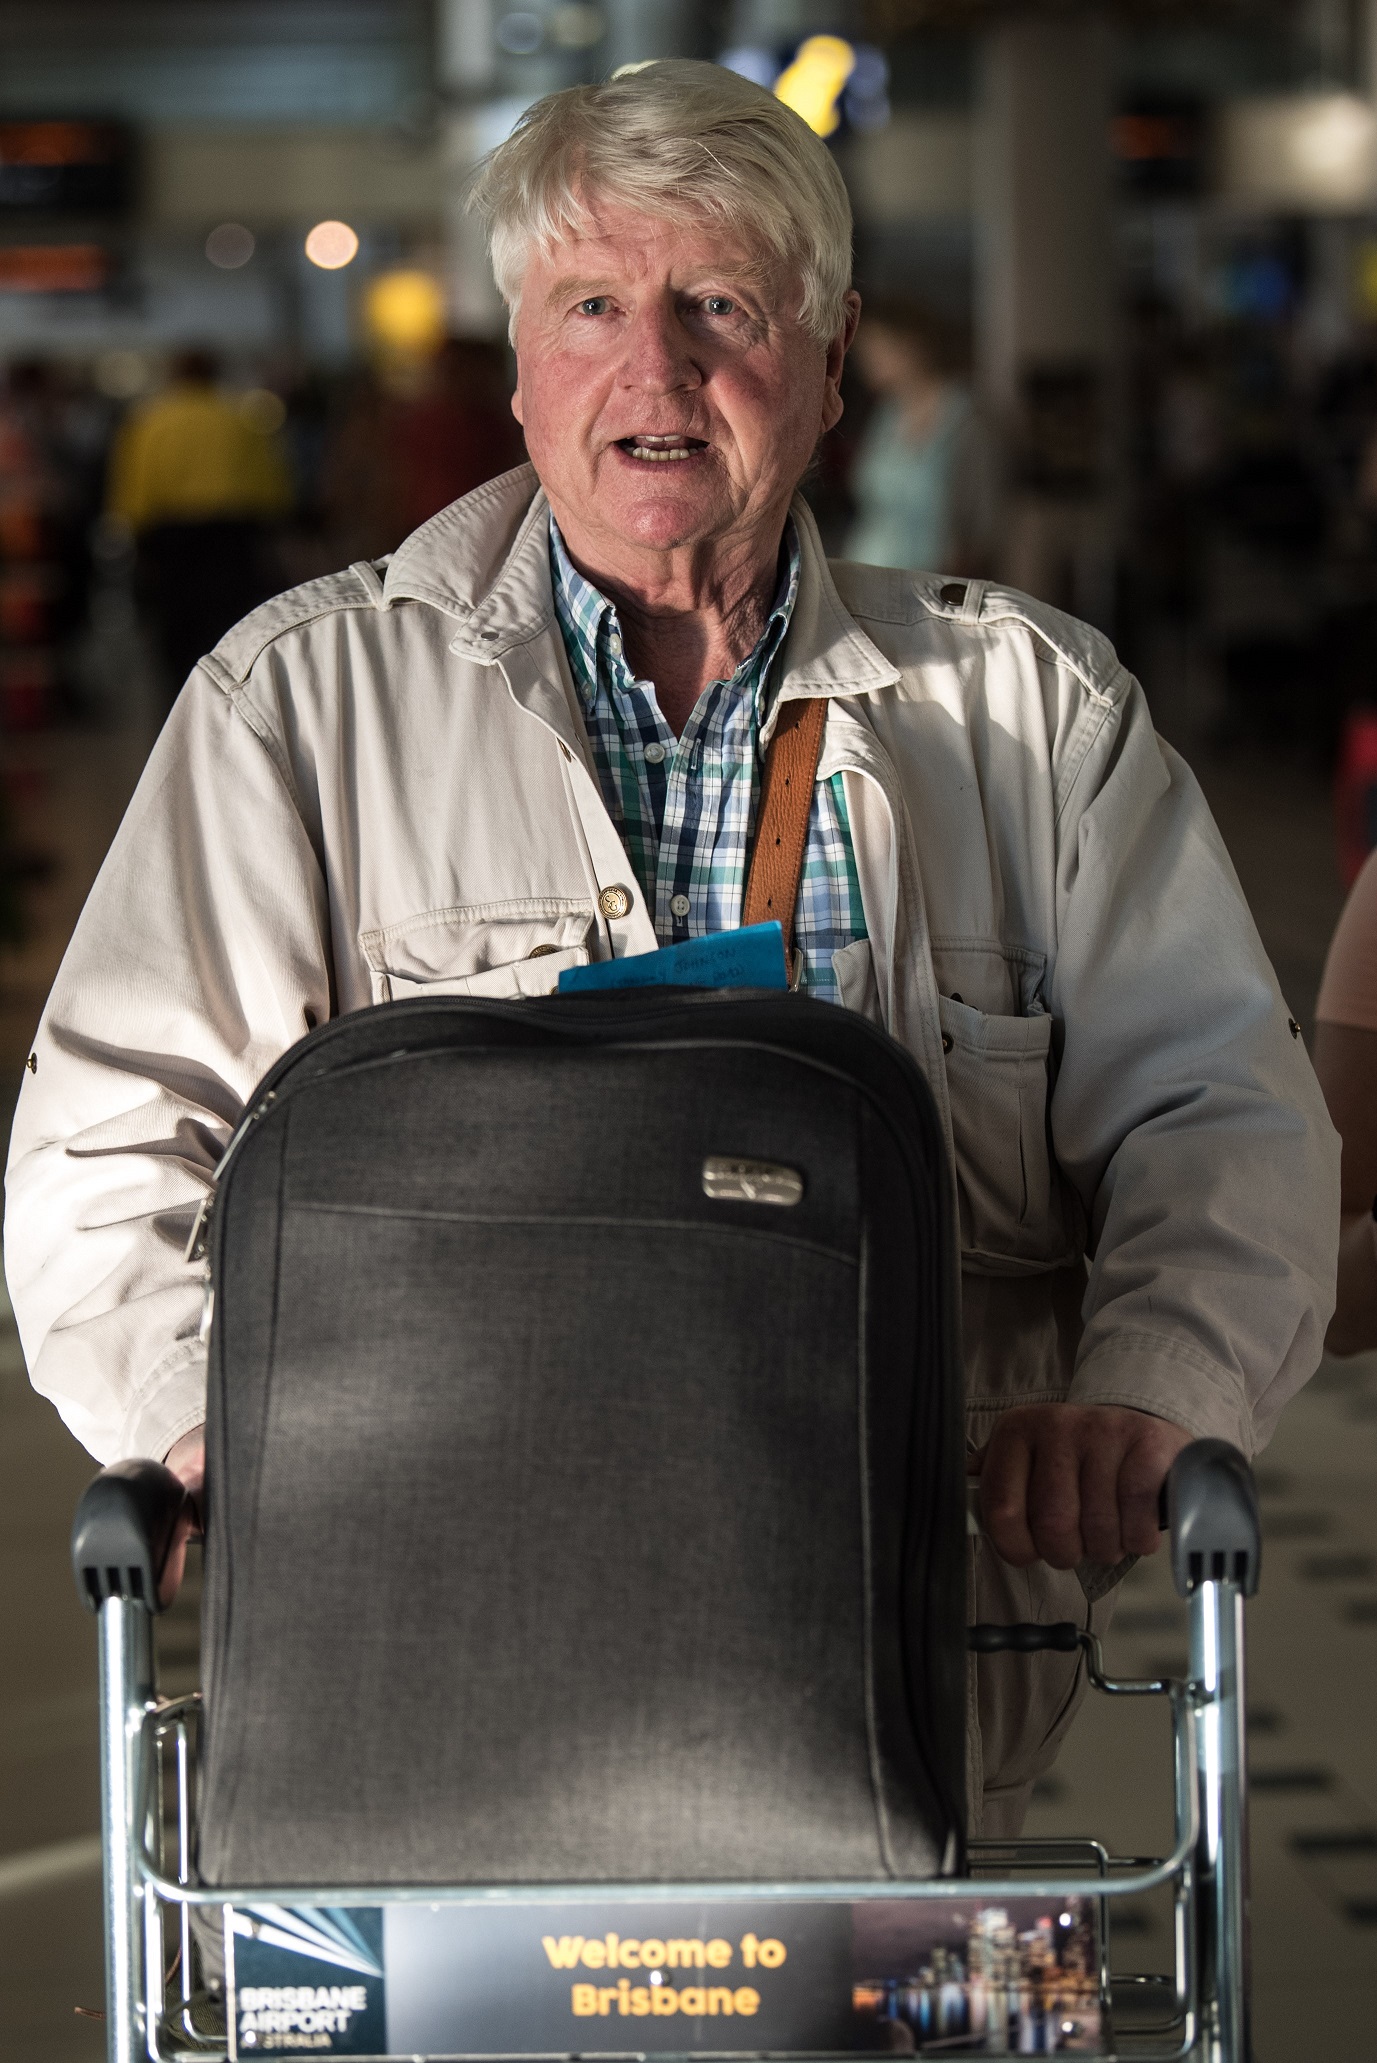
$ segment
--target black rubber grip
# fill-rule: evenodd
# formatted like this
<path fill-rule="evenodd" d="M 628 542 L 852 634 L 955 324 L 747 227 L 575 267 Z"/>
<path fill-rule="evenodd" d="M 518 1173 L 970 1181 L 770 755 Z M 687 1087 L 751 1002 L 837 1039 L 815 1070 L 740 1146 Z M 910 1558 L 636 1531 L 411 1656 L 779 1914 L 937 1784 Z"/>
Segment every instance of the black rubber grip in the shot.
<path fill-rule="evenodd" d="M 1080 1643 L 1080 1629 L 1073 1621 L 1036 1624 L 1024 1622 L 1007 1624 L 979 1623 L 967 1628 L 967 1644 L 970 1651 L 978 1653 L 1012 1652 L 1025 1654 L 1049 1650 L 1074 1653 Z"/>
<path fill-rule="evenodd" d="M 187 1493 L 178 1478 L 162 1464 L 151 1460 L 125 1460 L 106 1467 L 86 1487 L 79 1501 L 72 1531 L 72 1560 L 79 1596 L 90 1611 L 97 1612 L 105 1600 L 115 1595 L 154 1612 L 162 1609 L 157 1597 L 158 1583 Z"/>

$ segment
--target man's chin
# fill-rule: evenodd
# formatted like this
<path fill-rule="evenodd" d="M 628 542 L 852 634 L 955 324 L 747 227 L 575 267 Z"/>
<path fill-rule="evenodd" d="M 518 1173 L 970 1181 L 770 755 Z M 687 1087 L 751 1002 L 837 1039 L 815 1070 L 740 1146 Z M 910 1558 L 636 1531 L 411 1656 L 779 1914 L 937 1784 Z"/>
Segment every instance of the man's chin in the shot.
<path fill-rule="evenodd" d="M 627 543 L 646 550 L 665 551 L 700 543 L 726 530 L 732 522 L 732 512 L 715 492 L 695 492 L 691 482 L 648 486 L 633 494 L 610 496 L 610 505 L 603 508 L 600 516 L 605 527 L 621 536 Z"/>

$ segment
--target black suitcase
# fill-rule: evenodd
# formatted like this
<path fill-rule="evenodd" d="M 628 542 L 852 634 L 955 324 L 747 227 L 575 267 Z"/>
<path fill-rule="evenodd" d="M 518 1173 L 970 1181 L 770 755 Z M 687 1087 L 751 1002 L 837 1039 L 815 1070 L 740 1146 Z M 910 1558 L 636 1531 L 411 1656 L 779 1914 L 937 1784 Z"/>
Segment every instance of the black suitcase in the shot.
<path fill-rule="evenodd" d="M 200 1869 L 210 1883 L 439 1884 L 911 1877 L 964 1867 L 965 1542 L 955 1260 L 941 1132 L 925 1082 L 903 1049 L 849 1012 L 796 997 L 659 990 L 527 1001 L 411 1000 L 332 1020 L 289 1052 L 264 1081 L 224 1161 L 213 1210 Z"/>

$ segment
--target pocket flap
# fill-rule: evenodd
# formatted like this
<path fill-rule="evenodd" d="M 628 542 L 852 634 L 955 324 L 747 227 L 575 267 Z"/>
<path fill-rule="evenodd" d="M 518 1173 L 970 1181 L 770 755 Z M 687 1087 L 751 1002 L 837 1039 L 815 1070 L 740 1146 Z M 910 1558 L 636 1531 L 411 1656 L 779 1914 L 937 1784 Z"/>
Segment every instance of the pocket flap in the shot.
<path fill-rule="evenodd" d="M 939 1016 L 941 1027 L 956 1047 L 988 1059 L 1043 1059 L 1050 1053 L 1052 1019 L 1046 1012 L 1028 1016 L 1007 1016 L 987 1014 L 945 996 L 939 996 Z"/>
<path fill-rule="evenodd" d="M 425 994 L 543 994 L 553 989 L 563 967 L 587 963 L 589 956 L 587 941 L 595 919 L 590 902 L 551 898 L 518 900 L 430 911 L 360 935 L 360 947 L 371 974 L 375 1002 Z"/>
<path fill-rule="evenodd" d="M 486 968 L 474 974 L 420 981 L 389 971 L 374 977 L 379 984 L 385 984 L 387 993 L 377 1000 L 400 1000 L 405 998 L 462 995 L 494 997 L 546 995 L 555 992 L 562 969 L 587 964 L 590 955 L 585 945 L 558 950 L 537 949 L 533 955 L 501 966 Z"/>

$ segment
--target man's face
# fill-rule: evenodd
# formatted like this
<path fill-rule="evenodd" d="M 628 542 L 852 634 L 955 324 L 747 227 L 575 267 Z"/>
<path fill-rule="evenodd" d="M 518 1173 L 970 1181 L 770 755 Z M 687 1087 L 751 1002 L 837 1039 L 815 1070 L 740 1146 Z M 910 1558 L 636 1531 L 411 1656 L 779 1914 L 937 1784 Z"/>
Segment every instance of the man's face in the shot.
<path fill-rule="evenodd" d="M 801 283 L 764 269 L 757 255 L 714 229 L 689 222 L 677 225 L 610 204 L 597 208 L 590 233 L 532 255 L 523 280 L 517 331 L 518 385 L 512 406 L 525 431 L 528 450 L 571 548 L 614 570 L 619 561 L 684 547 L 728 546 L 777 529 L 820 436 L 841 416 L 838 379 L 855 318 L 829 348 L 807 334 L 797 320 Z"/>

